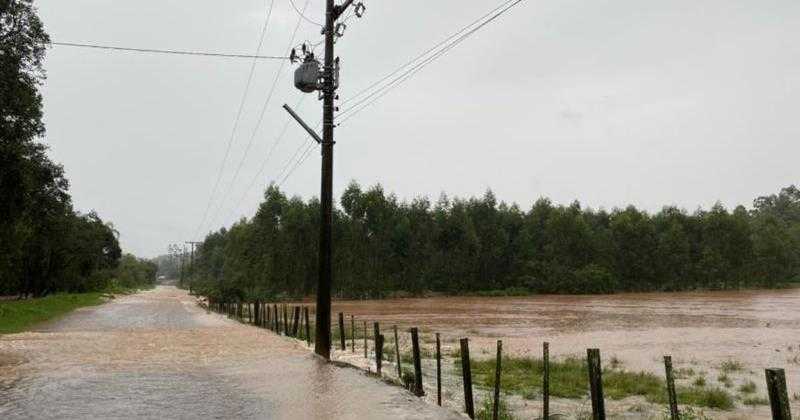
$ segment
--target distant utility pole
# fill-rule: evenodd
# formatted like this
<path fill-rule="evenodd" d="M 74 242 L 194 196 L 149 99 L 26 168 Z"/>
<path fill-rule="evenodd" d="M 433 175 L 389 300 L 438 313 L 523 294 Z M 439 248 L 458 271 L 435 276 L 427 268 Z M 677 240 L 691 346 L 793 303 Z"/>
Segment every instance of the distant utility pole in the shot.
<path fill-rule="evenodd" d="M 185 268 L 184 270 L 185 260 L 186 248 L 184 244 L 182 252 L 180 254 L 180 276 L 179 283 L 180 287 L 183 287 L 184 281 L 184 276 Z M 177 249 L 177 244 L 176 247 Z"/>
<path fill-rule="evenodd" d="M 336 5 L 334 0 L 326 0 L 326 18 L 323 30 L 325 41 L 325 52 L 320 84 L 320 75 L 319 62 L 314 58 L 313 51 L 303 44 L 304 62 L 295 72 L 295 87 L 307 93 L 321 90 L 323 102 L 323 134 L 321 138 L 286 105 L 284 107 L 321 145 L 322 160 L 321 175 L 321 219 L 319 261 L 319 272 L 316 303 L 315 352 L 326 359 L 330 359 L 331 339 L 331 297 L 332 275 L 332 189 L 333 167 L 334 125 L 334 102 L 339 82 L 338 78 L 339 62 L 338 58 L 334 59 L 334 39 L 343 36 L 347 25 L 335 23 L 352 4 L 354 0 L 346 0 L 340 5 Z M 360 18 L 365 10 L 364 4 L 360 1 L 355 7 L 354 14 Z M 297 53 L 293 50 L 291 56 L 292 60 L 297 59 Z"/>
<path fill-rule="evenodd" d="M 191 253 L 189 269 L 189 294 L 193 293 L 192 292 L 192 286 L 194 279 L 194 257 L 195 245 L 201 244 L 203 242 L 189 241 L 184 242 L 191 245 Z"/>

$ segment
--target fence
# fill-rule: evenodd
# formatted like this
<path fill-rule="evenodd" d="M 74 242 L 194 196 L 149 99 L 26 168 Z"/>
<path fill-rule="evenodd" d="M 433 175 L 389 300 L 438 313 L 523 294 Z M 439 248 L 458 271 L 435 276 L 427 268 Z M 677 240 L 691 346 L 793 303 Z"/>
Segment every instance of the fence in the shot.
<path fill-rule="evenodd" d="M 337 356 L 382 378 L 404 387 L 419 397 L 428 396 L 440 406 L 444 404 L 463 410 L 472 419 L 476 417 L 475 394 L 468 338 L 461 338 L 457 349 L 443 348 L 440 333 L 421 333 L 415 326 L 401 332 L 396 325 L 391 326 L 388 342 L 379 322 L 373 322 L 369 332 L 367 320 L 357 320 L 355 316 L 338 313 L 338 320 L 332 327 L 331 341 Z M 267 329 L 279 334 L 305 341 L 310 346 L 313 342 L 313 330 L 309 317 L 309 307 L 293 305 L 259 302 L 212 302 L 207 309 L 248 324 Z M 587 379 L 593 420 L 603 420 L 606 416 L 600 349 L 590 348 L 586 353 Z M 766 385 L 773 420 L 792 420 L 784 369 L 770 368 L 765 370 Z M 667 355 L 662 358 L 664 363 L 667 412 L 671 420 L 682 419 L 671 356 Z M 496 420 L 500 417 L 502 377 L 502 340 L 497 340 L 493 385 L 490 394 L 491 418 Z M 541 418 L 547 419 L 552 416 L 550 408 L 550 389 L 551 377 L 549 343 L 545 342 L 542 349 L 542 374 Z M 441 364 L 444 352 L 454 357 L 456 363 Z M 460 395 L 453 393 L 453 389 L 464 389 Z M 357 350 L 363 341 L 362 350 Z"/>

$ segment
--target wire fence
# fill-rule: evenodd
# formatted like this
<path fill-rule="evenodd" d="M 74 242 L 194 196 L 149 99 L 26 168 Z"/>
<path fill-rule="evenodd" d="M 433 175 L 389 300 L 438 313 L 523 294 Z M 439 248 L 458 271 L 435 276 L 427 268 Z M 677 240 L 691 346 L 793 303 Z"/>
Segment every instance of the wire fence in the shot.
<path fill-rule="evenodd" d="M 343 313 L 336 313 L 331 322 L 331 359 L 350 364 L 395 385 L 400 386 L 431 403 L 466 413 L 470 418 L 493 419 L 512 418 L 503 400 L 511 394 L 503 390 L 503 364 L 513 360 L 502 355 L 502 340 L 498 340 L 495 361 L 482 359 L 478 361 L 470 356 L 468 338 L 462 338 L 457 342 L 434 331 L 393 324 L 383 324 Z M 210 301 L 206 308 L 244 323 L 271 330 L 277 334 L 294 338 L 312 346 L 314 342 L 314 324 L 310 306 L 258 302 L 252 303 Z M 583 385 L 589 391 L 573 397 L 571 414 L 578 418 L 606 419 L 604 383 L 620 381 L 614 357 L 610 361 L 611 369 L 603 369 L 599 349 L 587 349 L 586 360 L 569 359 L 581 370 Z M 550 385 L 568 374 L 563 365 L 550 361 L 549 344 L 544 342 L 539 367 L 531 368 L 530 375 L 539 375 L 541 392 L 536 395 L 526 395 L 525 399 L 538 401 L 535 418 L 563 418 L 564 414 L 552 409 L 564 409 L 557 404 L 550 404 Z M 665 378 L 656 382 L 664 395 L 664 416 L 672 420 L 696 417 L 689 401 L 680 406 L 682 395 L 674 385 L 679 372 L 673 369 L 671 356 L 665 355 L 664 360 Z M 791 420 L 790 405 L 784 369 L 765 369 L 766 386 L 772 418 L 778 420 Z M 656 378 L 632 375 L 634 380 L 652 383 Z"/>

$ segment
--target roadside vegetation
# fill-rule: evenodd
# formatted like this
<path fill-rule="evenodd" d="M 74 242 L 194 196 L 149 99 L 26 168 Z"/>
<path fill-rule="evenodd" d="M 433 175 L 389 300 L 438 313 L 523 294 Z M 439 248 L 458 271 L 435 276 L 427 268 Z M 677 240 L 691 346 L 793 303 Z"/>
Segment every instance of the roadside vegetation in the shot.
<path fill-rule="evenodd" d="M 97 305 L 104 302 L 103 293 L 97 292 L 92 293 L 70 294 L 54 294 L 41 298 L 0 302 L 0 334 L 7 334 L 21 332 L 27 330 L 34 325 L 63 315 L 81 307 Z"/>
<path fill-rule="evenodd" d="M 474 294 L 488 296 L 504 296 L 537 293 L 609 293 L 627 291 L 668 291 L 705 289 L 773 288 L 796 284 L 800 279 L 800 190 L 792 185 L 775 194 L 756 198 L 750 209 L 740 206 L 730 210 L 720 204 L 690 212 L 669 206 L 654 214 L 630 206 L 611 210 L 585 208 L 577 202 L 559 206 L 542 197 L 529 209 L 498 201 L 490 190 L 479 198 L 450 198 L 443 195 L 436 203 L 424 197 L 405 203 L 378 185 L 365 190 L 354 182 L 346 188 L 334 213 L 334 292 L 337 297 L 374 298 L 436 294 Z M 204 295 L 227 300 L 280 300 L 313 294 L 317 278 L 319 201 L 288 197 L 275 186 L 269 186 L 255 215 L 207 235 L 196 254 L 193 289 Z"/>
<path fill-rule="evenodd" d="M 633 396 L 639 396 L 652 403 L 665 404 L 667 400 L 666 387 L 663 379 L 653 374 L 645 372 L 633 372 L 617 367 L 604 367 L 603 376 L 603 387 L 606 397 L 617 400 Z M 502 387 L 504 392 L 519 395 L 528 399 L 541 398 L 543 365 L 542 359 L 526 357 L 503 357 L 502 368 Z M 585 361 L 574 356 L 556 361 L 550 360 L 550 395 L 554 397 L 571 398 L 582 398 L 588 395 L 588 373 Z M 721 388 L 694 384 L 677 386 L 678 399 L 683 404 L 699 407 L 726 410 L 734 408 L 735 401 L 733 395 Z M 471 360 L 473 380 L 476 385 L 491 389 L 494 385 L 495 359 Z M 460 365 L 460 359 L 453 362 Z"/>
<path fill-rule="evenodd" d="M 156 266 L 148 261 L 141 260 L 129 255 L 124 255 L 115 269 L 103 272 L 107 277 L 96 284 L 104 286 L 96 291 L 81 293 L 54 293 L 41 298 L 13 299 L 0 300 L 0 334 L 8 334 L 24 331 L 39 323 L 57 318 L 78 308 L 97 305 L 118 294 L 127 294 L 143 289 L 152 288 L 155 284 Z"/>
<path fill-rule="evenodd" d="M 150 273 L 155 274 L 155 266 L 131 256 L 123 256 L 114 226 L 94 212 L 80 212 L 73 207 L 64 168 L 47 155 L 47 145 L 42 141 L 45 133 L 40 87 L 45 79 L 44 60 L 50 40 L 31 0 L 0 1 L 0 117 L 0 297 L 39 298 L 58 293 L 100 292 L 110 288 L 138 287 L 141 282 L 139 274 L 132 274 L 141 267 L 149 280 Z M 56 312 L 80 302 L 91 302 L 97 296 L 93 294 L 82 298 L 45 300 L 28 314 L 20 317 L 35 319 L 49 312 L 49 305 Z M 26 303 L 14 303 L 14 308 L 25 307 Z"/>

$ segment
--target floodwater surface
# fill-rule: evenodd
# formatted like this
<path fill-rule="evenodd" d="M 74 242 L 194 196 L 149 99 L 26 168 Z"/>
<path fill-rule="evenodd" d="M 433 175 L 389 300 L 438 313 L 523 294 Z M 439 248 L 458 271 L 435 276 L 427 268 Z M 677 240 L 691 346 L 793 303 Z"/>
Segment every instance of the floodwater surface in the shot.
<path fill-rule="evenodd" d="M 460 418 L 457 414 L 425 403 L 401 388 L 390 386 L 355 369 L 337 367 L 312 356 L 310 351 L 298 342 L 206 312 L 186 293 L 173 287 L 159 287 L 154 290 L 120 298 L 101 306 L 80 309 L 61 320 L 40 326 L 34 332 L 0 336 L 0 419 L 113 419 L 117 418 L 188 419 L 204 418 L 285 419 Z"/>
<path fill-rule="evenodd" d="M 739 386 L 750 381 L 757 385 L 756 396 L 766 398 L 764 368 L 774 367 L 785 368 L 793 412 L 800 412 L 800 289 L 777 290 L 665 293 L 634 293 L 597 296 L 455 297 L 334 302 L 334 311 L 355 315 L 358 330 L 366 320 L 371 330 L 373 321 L 379 321 L 385 330 L 396 324 L 401 330 L 400 347 L 408 347 L 407 327 L 420 327 L 424 347 L 431 353 L 434 347 L 432 333 L 441 332 L 446 354 L 458 348 L 458 338 L 469 337 L 472 357 L 494 358 L 496 341 L 502 339 L 504 353 L 541 357 L 542 342 L 549 341 L 551 357 L 584 356 L 587 348 L 599 348 L 606 364 L 613 358 L 626 370 L 651 372 L 664 377 L 663 355 L 672 355 L 676 368 L 696 373 L 678 382 L 686 384 L 702 375 L 710 386 L 723 388 L 737 398 L 737 409 L 727 412 L 706 411 L 714 418 L 769 418 L 769 408 L 765 405 L 745 406 L 742 402 L 744 395 L 737 392 Z M 606 405 L 619 414 L 639 406 L 640 400 Z M 523 403 L 531 409 L 525 412 L 527 418 L 537 412 L 539 402 L 534 399 Z M 452 384 L 453 398 L 458 401 L 460 382 Z M 724 373 L 732 383 L 726 385 L 717 379 Z M 389 333 L 387 343 L 394 343 Z"/>

